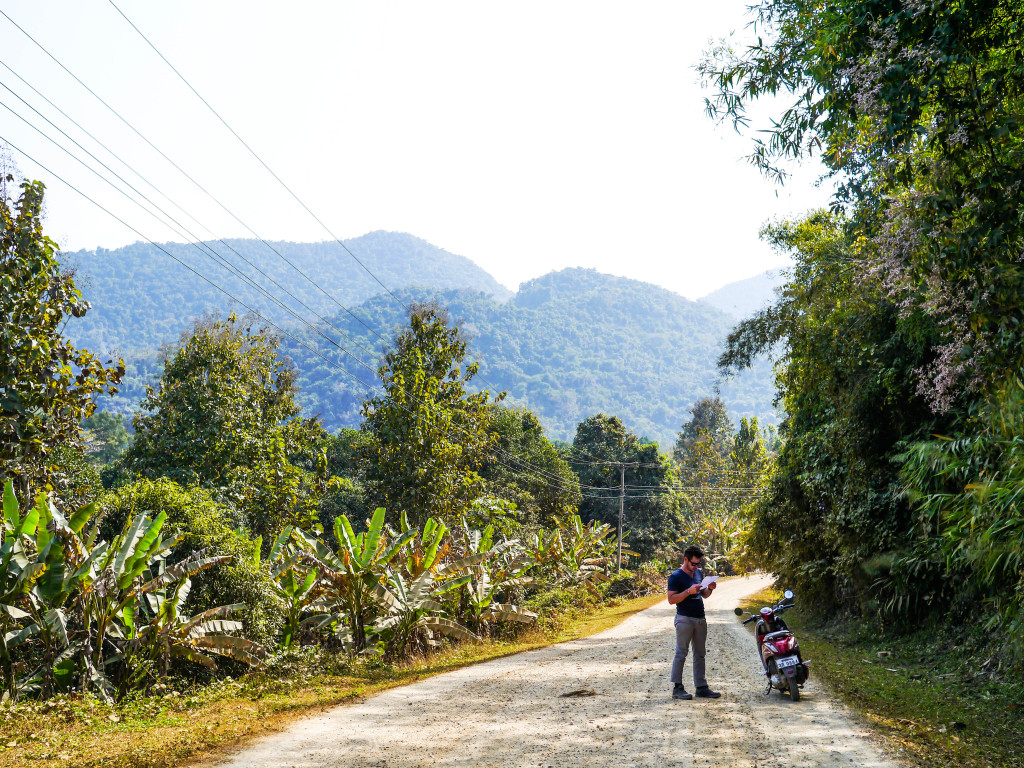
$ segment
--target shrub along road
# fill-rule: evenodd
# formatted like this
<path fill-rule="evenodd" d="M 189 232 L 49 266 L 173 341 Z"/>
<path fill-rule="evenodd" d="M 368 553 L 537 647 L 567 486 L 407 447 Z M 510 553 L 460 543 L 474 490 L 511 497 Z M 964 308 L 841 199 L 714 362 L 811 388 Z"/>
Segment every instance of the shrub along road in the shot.
<path fill-rule="evenodd" d="M 769 585 L 768 577 L 726 579 L 707 602 L 709 626 L 708 674 L 712 685 L 724 693 L 720 700 L 675 701 L 670 698 L 669 669 L 673 646 L 673 607 L 663 602 L 600 634 L 470 667 L 386 692 L 368 700 L 302 721 L 286 731 L 259 741 L 230 757 L 229 766 L 394 766 L 588 766 L 708 765 L 744 768 L 841 767 L 880 768 L 898 765 L 869 740 L 867 730 L 811 680 L 798 704 L 775 692 L 766 699 L 751 637 L 731 611 L 741 598 Z"/>

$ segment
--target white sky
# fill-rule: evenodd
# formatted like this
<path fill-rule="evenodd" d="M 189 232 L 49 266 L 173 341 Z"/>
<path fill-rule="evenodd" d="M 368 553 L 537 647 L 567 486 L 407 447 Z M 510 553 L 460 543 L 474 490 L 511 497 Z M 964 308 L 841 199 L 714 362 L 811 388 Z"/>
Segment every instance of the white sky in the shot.
<path fill-rule="evenodd" d="M 233 127 L 340 238 L 351 238 L 376 229 L 406 231 L 475 261 L 509 287 L 558 268 L 581 266 L 656 283 L 693 299 L 733 281 L 786 263 L 756 236 L 764 221 L 827 203 L 827 191 L 813 186 L 818 168 L 805 166 L 780 190 L 744 162 L 750 142 L 706 118 L 694 67 L 710 39 L 744 31 L 746 0 L 643 2 L 311 2 L 115 0 L 121 8 Z M 324 240 L 330 236 L 252 159 L 105 0 L 0 0 L 2 9 L 259 235 L 267 239 Z M 1 16 L 0 58 L 209 229 L 201 229 L 117 164 L 0 66 L 0 79 L 202 238 L 252 235 L 163 161 Z M 21 173 L 48 183 L 48 233 L 67 249 L 119 246 L 140 239 L 15 152 Z M 157 241 L 184 239 L 147 216 L 1 107 L 0 133 Z M 2 87 L 0 101 L 75 148 Z"/>

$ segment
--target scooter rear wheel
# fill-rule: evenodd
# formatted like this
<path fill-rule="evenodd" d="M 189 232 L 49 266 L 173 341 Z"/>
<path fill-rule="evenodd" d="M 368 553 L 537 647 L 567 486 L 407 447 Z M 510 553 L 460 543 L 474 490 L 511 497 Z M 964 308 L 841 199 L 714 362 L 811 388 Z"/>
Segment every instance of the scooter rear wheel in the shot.
<path fill-rule="evenodd" d="M 789 691 L 792 702 L 798 702 L 800 699 L 800 690 L 795 676 L 788 678 Z"/>

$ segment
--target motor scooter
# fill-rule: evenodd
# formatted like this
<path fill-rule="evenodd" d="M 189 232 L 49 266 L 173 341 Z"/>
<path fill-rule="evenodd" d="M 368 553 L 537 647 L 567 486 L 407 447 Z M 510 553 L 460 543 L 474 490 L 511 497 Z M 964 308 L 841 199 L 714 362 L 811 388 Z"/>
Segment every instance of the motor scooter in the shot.
<path fill-rule="evenodd" d="M 755 634 L 758 652 L 767 681 L 766 696 L 774 687 L 784 693 L 788 692 L 792 701 L 800 701 L 800 689 L 809 677 L 809 661 L 802 658 L 797 640 L 779 614 L 794 607 L 793 602 L 794 592 L 785 590 L 783 600 L 774 606 L 761 608 L 758 614 L 750 614 L 743 624 L 756 621 Z M 738 607 L 734 610 L 737 616 L 744 616 L 744 611 Z"/>

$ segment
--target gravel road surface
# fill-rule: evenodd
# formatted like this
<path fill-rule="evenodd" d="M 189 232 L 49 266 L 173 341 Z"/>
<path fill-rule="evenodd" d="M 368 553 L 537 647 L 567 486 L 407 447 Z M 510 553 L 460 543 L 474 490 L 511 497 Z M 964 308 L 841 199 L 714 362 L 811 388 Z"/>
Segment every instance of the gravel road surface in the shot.
<path fill-rule="evenodd" d="M 708 601 L 708 679 L 724 695 L 719 700 L 672 701 L 669 674 L 674 641 L 673 608 L 665 602 L 631 617 L 617 627 L 594 636 L 473 666 L 382 693 L 368 700 L 300 721 L 284 732 L 254 742 L 222 763 L 230 767 L 300 768 L 328 766 L 391 768 L 453 766 L 534 767 L 587 765 L 602 768 L 644 766 L 771 768 L 895 768 L 897 763 L 885 756 L 860 725 L 811 679 L 797 704 L 775 691 L 766 698 L 752 637 L 732 612 L 739 599 L 770 584 L 767 577 L 726 579 Z M 683 681 L 693 690 L 689 660 Z"/>

